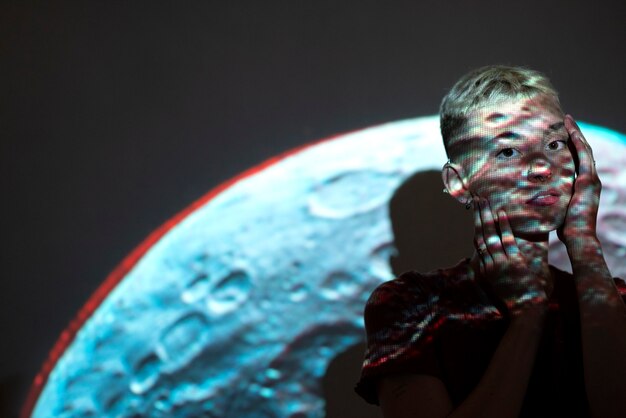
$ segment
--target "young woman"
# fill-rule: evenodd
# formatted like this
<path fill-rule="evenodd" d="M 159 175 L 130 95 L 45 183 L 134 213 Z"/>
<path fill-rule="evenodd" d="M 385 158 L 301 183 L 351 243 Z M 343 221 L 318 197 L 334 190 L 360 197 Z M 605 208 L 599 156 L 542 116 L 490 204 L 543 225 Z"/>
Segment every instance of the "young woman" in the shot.
<path fill-rule="evenodd" d="M 421 274 L 410 271 L 376 288 L 364 309 L 368 348 L 356 391 L 370 403 L 379 404 L 386 418 L 474 417 L 478 418 L 535 417 L 624 417 L 626 413 L 621 401 L 626 392 L 626 285 L 609 273 L 595 229 L 601 187 L 591 149 L 572 117 L 562 112 L 557 94 L 546 77 L 535 71 L 516 67 L 490 66 L 473 71 L 461 78 L 443 100 L 440 113 L 442 135 L 449 160 L 442 169 L 445 191 L 474 212 L 474 254 L 452 267 Z M 555 230 L 567 249 L 574 274 L 566 273 L 548 264 L 548 233 Z"/>

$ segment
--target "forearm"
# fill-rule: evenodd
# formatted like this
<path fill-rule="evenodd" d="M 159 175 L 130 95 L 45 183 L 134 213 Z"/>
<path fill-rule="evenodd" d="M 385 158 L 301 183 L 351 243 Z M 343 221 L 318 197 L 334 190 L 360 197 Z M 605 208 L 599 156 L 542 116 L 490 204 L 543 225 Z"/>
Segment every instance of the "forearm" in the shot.
<path fill-rule="evenodd" d="M 522 314 L 512 319 L 508 329 L 499 344 L 485 373 L 477 386 L 463 403 L 450 414 L 448 418 L 493 418 L 513 418 L 519 415 L 526 392 L 542 331 L 547 307 L 538 305 L 529 308 Z"/>
<path fill-rule="evenodd" d="M 595 240 L 586 240 L 586 242 L 570 247 L 569 252 L 579 300 L 584 373 L 586 389 L 592 416 L 598 418 L 606 418 L 623 416 L 622 396 L 626 391 L 626 308 L 606 265 L 599 242 Z"/>

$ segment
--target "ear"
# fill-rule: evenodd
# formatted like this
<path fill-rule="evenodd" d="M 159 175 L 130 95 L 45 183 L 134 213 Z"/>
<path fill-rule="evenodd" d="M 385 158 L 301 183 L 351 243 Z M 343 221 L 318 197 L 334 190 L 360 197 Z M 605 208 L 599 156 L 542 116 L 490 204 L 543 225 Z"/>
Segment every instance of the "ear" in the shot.
<path fill-rule="evenodd" d="M 472 196 L 468 188 L 463 168 L 458 164 L 449 161 L 442 167 L 442 179 L 445 186 L 445 189 L 450 195 L 463 204 L 465 204 L 471 200 Z"/>

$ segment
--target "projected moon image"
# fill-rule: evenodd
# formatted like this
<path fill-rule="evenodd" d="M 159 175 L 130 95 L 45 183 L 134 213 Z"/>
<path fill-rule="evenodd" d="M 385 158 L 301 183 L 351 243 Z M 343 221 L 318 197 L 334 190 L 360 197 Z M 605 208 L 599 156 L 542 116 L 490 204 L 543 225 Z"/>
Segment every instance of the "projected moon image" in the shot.
<path fill-rule="evenodd" d="M 269 417 L 316 418 L 325 416 L 321 381 L 332 358 L 364 339 L 362 312 L 368 296 L 379 283 L 393 278 L 388 259 L 395 252 L 388 210 L 389 200 L 399 185 L 416 172 L 440 169 L 446 160 L 440 137 L 438 116 L 389 123 L 331 138 L 279 157 L 220 189 L 176 222 L 131 265 L 123 266 L 124 275 L 98 306 L 94 306 L 73 339 L 59 355 L 48 376 L 40 376 L 35 387 L 39 394 L 32 410 L 32 417 Z M 609 266 L 614 276 L 626 277 L 626 136 L 601 128 L 581 123 L 582 129 L 593 148 L 603 186 L 598 228 Z M 553 240 L 552 262 L 569 269 L 564 248 Z"/>

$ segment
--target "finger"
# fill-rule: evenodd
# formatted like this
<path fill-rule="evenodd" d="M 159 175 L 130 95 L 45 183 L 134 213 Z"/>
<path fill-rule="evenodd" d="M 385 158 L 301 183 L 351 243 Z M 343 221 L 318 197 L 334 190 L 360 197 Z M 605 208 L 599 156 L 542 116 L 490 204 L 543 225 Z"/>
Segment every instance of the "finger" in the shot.
<path fill-rule="evenodd" d="M 577 123 L 573 117 L 573 116 L 568 114 L 564 117 L 569 120 L 568 121 L 571 126 L 571 130 L 572 132 L 576 132 L 583 143 L 591 149 L 588 142 L 582 133 L 582 131 Z M 567 122 L 566 124 L 566 129 L 567 127 Z"/>
<path fill-rule="evenodd" d="M 495 224 L 495 220 L 488 201 L 487 199 L 481 199 L 480 203 L 481 211 L 480 210 L 483 232 L 484 240 L 487 246 L 487 248 L 492 257 L 501 251 L 501 242 Z"/>
<path fill-rule="evenodd" d="M 479 200 L 476 196 L 473 200 L 474 200 L 474 225 L 475 229 L 474 238 L 474 243 L 475 247 L 480 259 L 484 264 L 485 269 L 490 269 L 492 265 L 491 258 L 489 253 L 487 247 L 484 237 L 483 224 L 480 213 L 481 211 Z"/>
<path fill-rule="evenodd" d="M 482 257 L 483 250 L 487 251 L 486 250 L 486 245 L 484 241 L 483 224 L 480 215 L 480 206 L 476 197 L 473 198 L 474 208 L 474 244 L 476 249 Z"/>
<path fill-rule="evenodd" d="M 504 252 L 510 257 L 514 257 L 519 253 L 519 249 L 511 228 L 508 216 L 502 209 L 498 213 L 498 218 L 501 235 L 501 239 Z"/>
<path fill-rule="evenodd" d="M 574 146 L 577 157 L 579 161 L 579 168 L 578 166 L 579 174 L 588 170 L 588 164 L 584 164 L 589 161 L 585 161 L 581 160 L 581 157 L 588 157 L 588 151 L 585 143 L 584 138 L 577 125 L 571 116 L 572 115 L 566 115 L 564 119 L 565 127 L 569 135 L 571 141 Z"/>
<path fill-rule="evenodd" d="M 483 234 L 482 238 L 486 251 L 483 257 L 487 271 L 491 271 L 495 265 L 494 255 L 496 255 L 498 250 L 497 245 L 499 242 L 499 237 L 497 234 L 495 227 L 495 223 L 489 207 L 488 201 L 482 197 L 479 201 L 480 216 Z"/>
<path fill-rule="evenodd" d="M 570 114 L 565 116 L 564 123 L 573 144 L 576 150 L 579 162 L 578 174 L 581 175 L 589 174 L 594 177 L 597 176 L 592 150 L 578 126 Z"/>
<path fill-rule="evenodd" d="M 483 211 L 480 213 L 484 213 L 483 222 L 483 229 L 486 235 L 485 236 L 487 247 L 495 263 L 500 264 L 506 262 L 506 255 L 504 252 L 500 236 L 496 227 L 496 217 L 492 210 L 489 202 L 485 198 Z"/>

